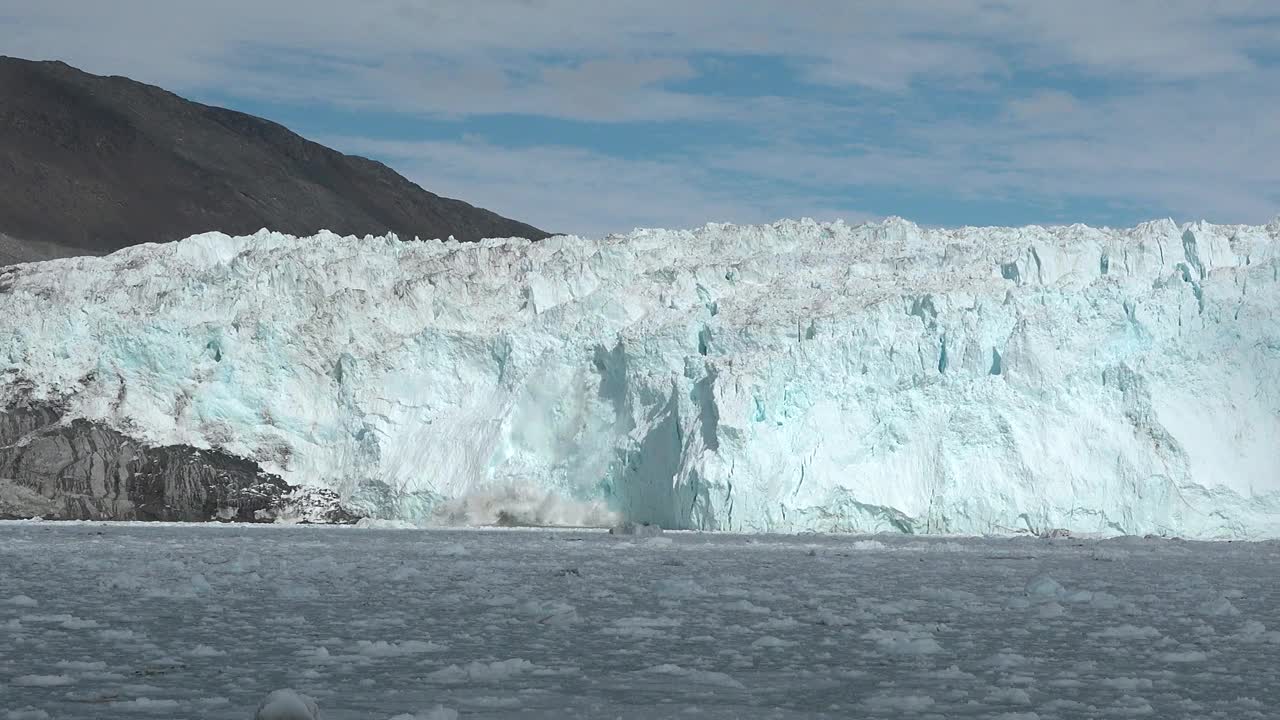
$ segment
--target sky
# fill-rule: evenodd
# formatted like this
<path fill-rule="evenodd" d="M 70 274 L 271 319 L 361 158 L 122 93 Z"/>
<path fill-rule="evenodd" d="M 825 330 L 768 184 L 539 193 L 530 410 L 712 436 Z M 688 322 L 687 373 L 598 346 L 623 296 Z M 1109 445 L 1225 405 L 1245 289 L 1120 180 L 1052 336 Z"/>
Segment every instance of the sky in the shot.
<path fill-rule="evenodd" d="M 1121 226 L 1157 218 L 1264 223 L 1280 214 L 1280 2 L 1263 1 L 927 0 L 908 2 L 713 0 L 492 0 L 476 1 L 168 0 L 0 0 L 0 53 L 34 59 L 60 59 L 93 73 L 127 75 L 195 99 L 266 117 L 333 148 L 380 159 L 426 188 L 550 230 L 595 236 L 640 227 L 694 227 L 709 222 L 757 223 L 798 217 L 855 222 L 895 215 L 926 225 L 1087 224 Z"/>

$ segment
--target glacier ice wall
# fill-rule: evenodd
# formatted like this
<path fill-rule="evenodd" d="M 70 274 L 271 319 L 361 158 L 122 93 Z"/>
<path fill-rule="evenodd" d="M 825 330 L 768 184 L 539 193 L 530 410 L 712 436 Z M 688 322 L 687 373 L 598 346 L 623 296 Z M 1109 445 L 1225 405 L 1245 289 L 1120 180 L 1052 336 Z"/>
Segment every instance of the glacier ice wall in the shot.
<path fill-rule="evenodd" d="M 572 522 L 617 515 L 670 527 L 786 531 L 1002 532 L 1050 529 L 1220 537 L 1280 536 L 1280 222 L 1263 227 L 1154 222 L 1123 230 L 1065 227 L 927 229 L 895 219 L 861 226 L 794 221 L 751 227 L 712 225 L 693 231 L 644 230 L 600 240 L 559 237 L 536 243 L 515 239 L 466 244 L 371 238 L 200 235 L 174 244 L 136 246 L 103 258 L 78 258 L 12 267 L 0 275 L 0 402 L 50 401 L 147 442 L 215 447 L 254 459 L 291 482 L 331 487 L 387 517 L 415 520 L 495 515 L 509 502 L 533 508 L 542 522 Z"/>

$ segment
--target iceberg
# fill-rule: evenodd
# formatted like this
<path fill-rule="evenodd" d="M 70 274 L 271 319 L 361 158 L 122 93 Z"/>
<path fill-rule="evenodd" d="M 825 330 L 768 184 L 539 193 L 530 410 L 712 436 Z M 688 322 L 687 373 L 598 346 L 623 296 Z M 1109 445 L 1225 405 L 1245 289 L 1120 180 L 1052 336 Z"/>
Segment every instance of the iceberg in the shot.
<path fill-rule="evenodd" d="M 494 523 L 500 517 L 559 524 L 651 523 L 665 528 L 763 532 L 1043 533 L 1159 534 L 1198 538 L 1255 538 L 1280 536 L 1280 221 L 1264 226 L 1150 223 L 1119 230 L 1084 226 L 934 229 L 893 218 L 857 226 L 799 220 L 759 226 L 710 225 L 686 231 L 644 230 L 602 238 L 494 239 L 473 243 L 370 237 L 204 234 L 169 244 L 133 246 L 109 256 L 17 265 L 0 271 L 0 404 L 56 406 L 62 423 L 94 422 L 144 444 L 213 449 L 250 460 L 293 484 L 330 489 L 378 519 Z"/>

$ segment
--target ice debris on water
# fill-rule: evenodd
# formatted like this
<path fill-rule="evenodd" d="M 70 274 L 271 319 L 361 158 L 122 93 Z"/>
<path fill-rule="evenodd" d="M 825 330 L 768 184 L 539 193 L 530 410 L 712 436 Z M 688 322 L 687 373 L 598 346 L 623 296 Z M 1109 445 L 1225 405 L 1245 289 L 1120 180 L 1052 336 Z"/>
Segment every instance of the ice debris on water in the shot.
<path fill-rule="evenodd" d="M 609 533 L 612 535 L 623 536 L 652 537 L 661 535 L 663 531 L 661 527 L 655 524 L 647 523 L 626 522 L 610 528 Z"/>
<path fill-rule="evenodd" d="M 322 716 L 315 700 L 308 696 L 297 692 L 292 689 L 287 688 L 273 691 L 263 700 L 255 715 L 253 720 L 322 720 Z"/>

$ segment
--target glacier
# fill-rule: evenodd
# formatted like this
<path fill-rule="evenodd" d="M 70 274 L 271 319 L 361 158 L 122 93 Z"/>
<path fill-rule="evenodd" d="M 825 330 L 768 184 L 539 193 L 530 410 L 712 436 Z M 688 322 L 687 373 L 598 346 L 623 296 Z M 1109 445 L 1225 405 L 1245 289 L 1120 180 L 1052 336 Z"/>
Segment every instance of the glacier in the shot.
<path fill-rule="evenodd" d="M 603 238 L 495 239 L 472 243 L 367 237 L 204 234 L 173 243 L 131 247 L 112 254 L 14 266 L 0 271 L 0 404 L 56 403 L 65 421 L 92 420 L 143 443 L 215 448 L 256 462 L 294 484 L 330 488 L 378 518 L 425 523 L 488 523 L 511 517 L 547 524 L 605 524 L 625 519 L 675 528 L 765 532 L 1037 533 L 1052 531 L 1227 538 L 1280 537 L 1280 220 L 1263 227 L 1158 221 L 1120 230 L 1085 226 L 934 229 L 895 218 L 858 226 L 800 220 L 757 226 L 711 225 L 687 231 L 643 230 Z"/>

